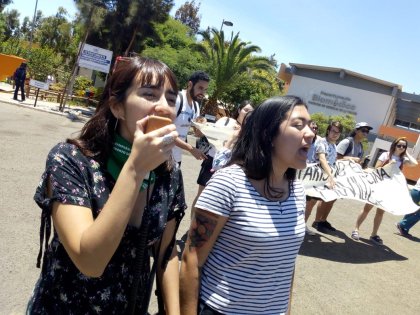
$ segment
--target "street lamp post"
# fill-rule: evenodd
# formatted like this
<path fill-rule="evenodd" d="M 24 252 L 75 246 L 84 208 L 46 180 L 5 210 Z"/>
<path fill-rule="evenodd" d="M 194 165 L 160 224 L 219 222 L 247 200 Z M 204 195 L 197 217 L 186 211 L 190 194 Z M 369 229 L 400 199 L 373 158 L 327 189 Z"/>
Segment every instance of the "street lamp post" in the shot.
<path fill-rule="evenodd" d="M 231 21 L 227 21 L 223 19 L 221 26 L 220 31 L 221 32 L 223 28 L 223 25 L 229 26 L 233 26 L 233 23 Z"/>
<path fill-rule="evenodd" d="M 36 3 L 34 13 L 33 19 L 31 27 L 30 38 L 29 48 L 30 50 L 32 45 L 33 39 L 33 33 L 35 25 L 35 21 L 37 9 L 38 0 L 36 0 Z"/>

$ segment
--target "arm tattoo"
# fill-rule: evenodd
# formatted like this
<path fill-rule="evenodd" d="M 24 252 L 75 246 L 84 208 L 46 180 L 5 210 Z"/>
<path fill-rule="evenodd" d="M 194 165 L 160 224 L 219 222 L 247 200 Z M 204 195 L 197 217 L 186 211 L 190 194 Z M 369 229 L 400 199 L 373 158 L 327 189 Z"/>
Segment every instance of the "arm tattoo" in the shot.
<path fill-rule="evenodd" d="M 198 248 L 203 246 L 209 239 L 212 235 L 214 231 L 217 224 L 217 220 L 204 215 L 199 213 L 197 213 L 195 217 L 195 221 L 191 227 L 189 234 L 190 240 L 190 250 L 196 247 Z"/>

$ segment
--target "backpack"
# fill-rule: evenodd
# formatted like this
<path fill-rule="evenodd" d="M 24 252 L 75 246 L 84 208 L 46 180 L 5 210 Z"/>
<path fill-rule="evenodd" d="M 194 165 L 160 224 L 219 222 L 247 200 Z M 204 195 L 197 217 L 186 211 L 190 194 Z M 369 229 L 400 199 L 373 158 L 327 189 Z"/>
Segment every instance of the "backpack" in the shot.
<path fill-rule="evenodd" d="M 354 141 L 353 137 L 347 137 L 345 138 L 349 140 L 349 144 L 346 150 L 343 155 L 343 156 L 347 156 L 352 154 L 353 147 L 354 145 Z M 362 147 L 361 154 L 363 157 L 363 147 L 361 143 L 360 144 Z M 361 159 L 361 156 L 360 157 Z"/>
<path fill-rule="evenodd" d="M 21 67 L 20 67 L 15 71 L 14 76 L 14 80 L 17 81 L 22 81 L 24 79 L 25 75 L 25 69 L 24 69 Z"/>
<path fill-rule="evenodd" d="M 182 111 L 183 105 L 183 97 L 182 92 L 178 92 L 180 93 L 178 94 L 180 98 L 180 105 L 178 110 L 177 113 L 176 117 L 178 117 Z M 196 101 L 193 101 L 194 111 L 194 113 L 197 113 L 198 111 L 198 105 Z"/>

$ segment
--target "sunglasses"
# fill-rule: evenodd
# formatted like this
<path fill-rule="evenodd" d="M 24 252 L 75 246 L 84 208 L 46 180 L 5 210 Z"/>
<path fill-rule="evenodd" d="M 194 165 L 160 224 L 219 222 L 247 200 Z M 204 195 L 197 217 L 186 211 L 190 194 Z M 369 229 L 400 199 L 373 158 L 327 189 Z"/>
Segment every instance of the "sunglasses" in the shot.
<path fill-rule="evenodd" d="M 311 127 L 311 128 L 313 131 L 317 131 L 318 129 L 318 127 Z"/>
<path fill-rule="evenodd" d="M 407 146 L 399 144 L 395 146 L 398 148 L 401 149 L 406 149 L 407 147 Z"/>
<path fill-rule="evenodd" d="M 369 129 L 360 129 L 362 133 L 369 134 Z"/>

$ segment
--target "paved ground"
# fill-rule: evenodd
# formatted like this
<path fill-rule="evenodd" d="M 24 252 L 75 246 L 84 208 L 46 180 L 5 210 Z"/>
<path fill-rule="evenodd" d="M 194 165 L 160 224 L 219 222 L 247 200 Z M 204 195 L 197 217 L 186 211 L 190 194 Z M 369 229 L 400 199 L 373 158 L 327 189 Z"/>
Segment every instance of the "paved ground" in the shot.
<path fill-rule="evenodd" d="M 420 225 L 415 226 L 412 231 L 414 238 L 410 240 L 396 235 L 393 223 L 400 218 L 386 214 L 380 232 L 386 246 L 380 247 L 372 245 L 367 239 L 372 225 L 372 215 L 368 217 L 361 230 L 362 241 L 354 242 L 349 237 L 357 215 L 362 206 L 359 202 L 342 200 L 337 202 L 330 216 L 330 220 L 339 230 L 333 235 L 320 234 L 306 238 L 298 256 L 295 283 L 293 291 L 293 314 L 402 314 L 412 315 L 419 314 L 420 302 L 418 295 L 420 291 L 420 250 Z M 0 187 L 0 235 L 2 239 L 0 246 L 0 314 L 23 314 L 28 298 L 40 271 L 35 266 L 39 243 L 39 209 L 32 200 L 34 191 L 44 167 L 47 153 L 54 144 L 78 131 L 82 127 L 82 122 L 69 119 L 68 115 L 50 115 L 51 111 L 46 107 L 46 112 L 30 110 L 33 104 L 21 105 L 7 98 L 8 94 L 0 93 L 0 137 L 1 157 L 0 172 L 2 183 Z M 196 180 L 200 163 L 189 155 L 185 155 L 182 166 L 184 175 L 187 201 L 190 205 L 196 193 Z M 179 237 L 187 230 L 189 223 L 189 211 L 180 228 Z M 151 311 L 156 310 L 156 304 L 152 302 Z"/>

